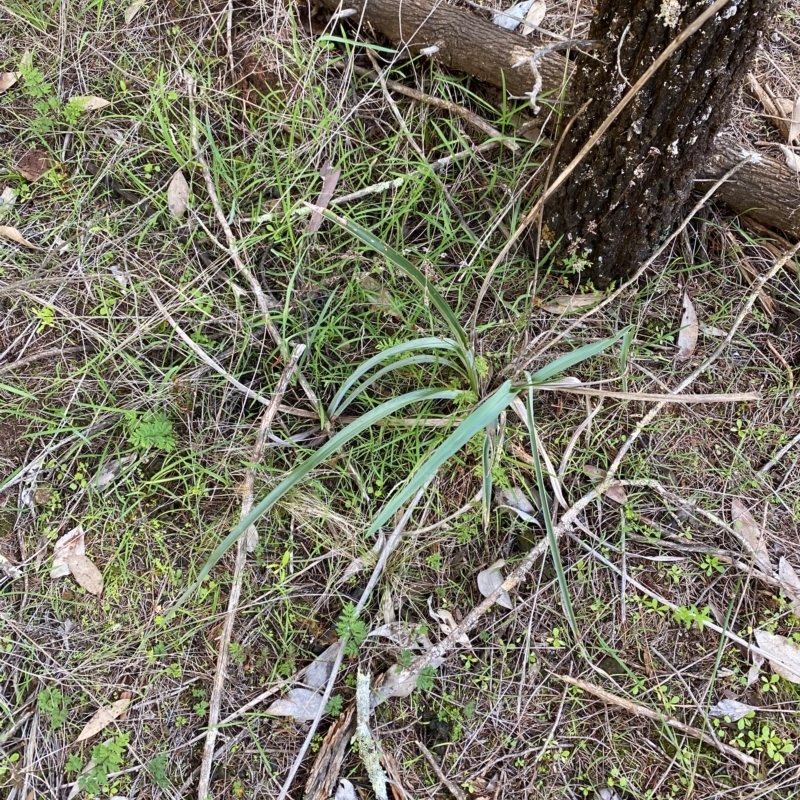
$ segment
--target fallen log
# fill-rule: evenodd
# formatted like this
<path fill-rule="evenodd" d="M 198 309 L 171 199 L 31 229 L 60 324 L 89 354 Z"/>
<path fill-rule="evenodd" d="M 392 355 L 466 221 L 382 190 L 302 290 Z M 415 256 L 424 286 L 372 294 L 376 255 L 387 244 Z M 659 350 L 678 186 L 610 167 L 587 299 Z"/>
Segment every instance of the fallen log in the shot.
<path fill-rule="evenodd" d="M 321 0 L 322 5 L 333 11 L 353 8 L 358 12 L 348 20 L 366 30 L 372 27 L 411 55 L 436 48 L 431 57 L 446 68 L 467 73 L 512 95 L 523 96 L 532 91 L 536 78 L 530 64 L 530 57 L 539 48 L 528 39 L 514 32 L 508 31 L 465 9 L 448 5 L 442 0 Z M 747 213 L 762 223 L 782 230 L 794 238 L 800 238 L 800 176 L 782 162 L 756 152 L 729 131 L 717 138 L 714 154 L 697 178 L 701 190 L 720 178 L 746 155 L 752 155 L 752 162 L 746 165 L 728 182 L 719 189 L 716 197 L 737 213 Z M 540 94 L 559 90 L 572 70 L 566 59 L 557 53 L 550 53 L 536 61 L 543 82 Z"/>

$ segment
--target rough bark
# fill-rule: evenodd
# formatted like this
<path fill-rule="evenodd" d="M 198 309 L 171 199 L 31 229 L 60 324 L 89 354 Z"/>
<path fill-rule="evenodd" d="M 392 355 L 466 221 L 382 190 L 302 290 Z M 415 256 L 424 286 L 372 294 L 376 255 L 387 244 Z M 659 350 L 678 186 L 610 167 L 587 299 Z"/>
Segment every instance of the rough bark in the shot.
<path fill-rule="evenodd" d="M 360 16 L 350 17 L 348 22 L 363 26 L 366 35 L 373 28 L 414 55 L 434 45 L 440 49 L 433 57 L 445 67 L 470 74 L 513 95 L 523 95 L 533 89 L 534 77 L 529 65 L 529 57 L 537 48 L 536 44 L 516 33 L 504 30 L 472 12 L 448 5 L 440 0 L 350 0 L 341 4 L 342 8 L 355 8 Z M 800 185 L 797 174 L 781 161 L 759 154 L 756 162 L 747 166 L 718 191 L 717 197 L 736 212 L 747 212 L 763 223 L 783 230 L 794 237 L 800 237 Z M 733 133 L 724 131 L 716 140 L 713 153 L 701 170 L 699 189 L 703 190 L 743 157 L 746 146 Z M 543 80 L 542 92 L 557 90 L 572 69 L 561 55 L 553 52 L 537 61 Z M 341 5 L 340 0 L 321 0 L 321 4 L 334 11 Z M 573 96 L 571 84 L 568 92 Z"/>
<path fill-rule="evenodd" d="M 669 231 L 690 194 L 697 174 L 713 153 L 715 135 L 729 118 L 732 101 L 742 87 L 759 39 L 774 11 L 774 0 L 741 0 L 727 5 L 686 40 L 641 89 L 548 204 L 545 214 L 549 227 L 564 238 L 563 254 L 586 262 L 583 274 L 600 287 L 626 279 Z M 595 52 L 600 61 L 581 60 L 571 88 L 577 98 L 593 98 L 590 106 L 577 120 L 562 146 L 555 173 L 566 167 L 638 79 L 672 40 L 707 8 L 706 0 L 636 0 L 621 7 L 617 0 L 598 0 L 589 35 L 598 42 Z"/>

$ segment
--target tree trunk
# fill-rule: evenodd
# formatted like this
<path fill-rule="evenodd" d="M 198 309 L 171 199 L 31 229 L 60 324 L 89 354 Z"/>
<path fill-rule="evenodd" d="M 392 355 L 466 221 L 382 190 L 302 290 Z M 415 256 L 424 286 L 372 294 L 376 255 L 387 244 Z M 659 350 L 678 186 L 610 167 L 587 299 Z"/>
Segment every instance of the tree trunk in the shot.
<path fill-rule="evenodd" d="M 447 68 L 468 73 L 513 95 L 521 95 L 531 91 L 535 81 L 529 65 L 530 56 L 541 46 L 517 33 L 502 29 L 473 12 L 435 0 L 349 0 L 343 7 L 356 9 L 359 15 L 348 18 L 348 23 L 360 26 L 365 37 L 372 28 L 412 54 L 434 46 L 439 49 L 432 57 Z M 800 187 L 797 174 L 781 161 L 762 154 L 757 154 L 757 162 L 746 166 L 717 191 L 717 197 L 737 212 L 747 212 L 764 224 L 779 228 L 795 237 L 800 237 Z M 744 156 L 743 147 L 732 133 L 723 132 L 702 171 L 698 188 L 703 192 Z M 537 62 L 543 80 L 542 93 L 558 90 L 571 70 L 560 53 L 550 53 Z M 321 0 L 321 4 L 334 11 L 340 6 L 341 0 Z M 567 101 L 576 96 L 570 84 Z M 567 113 L 577 107 L 572 101 L 567 107 Z M 616 51 L 612 62 L 616 66 Z"/>
<path fill-rule="evenodd" d="M 544 214 L 553 233 L 563 235 L 562 254 L 599 288 L 628 277 L 669 231 L 693 187 L 695 176 L 712 156 L 716 134 L 728 118 L 732 101 L 741 89 L 759 37 L 772 17 L 774 0 L 740 0 L 727 5 L 684 42 L 638 93 L 549 203 Z M 633 84 L 676 36 L 708 7 L 704 0 L 635 0 L 622 6 L 615 0 L 598 0 L 589 36 L 599 42 L 595 53 L 600 60 L 580 63 L 572 88 L 573 97 L 593 99 L 587 111 L 579 116 L 563 144 L 554 174 L 569 163 Z"/>

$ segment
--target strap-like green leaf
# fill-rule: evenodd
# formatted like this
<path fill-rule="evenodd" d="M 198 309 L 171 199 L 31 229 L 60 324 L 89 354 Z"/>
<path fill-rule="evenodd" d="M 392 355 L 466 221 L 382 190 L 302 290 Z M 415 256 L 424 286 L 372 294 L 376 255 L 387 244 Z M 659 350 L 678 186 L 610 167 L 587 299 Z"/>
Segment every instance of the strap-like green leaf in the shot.
<path fill-rule="evenodd" d="M 580 634 L 571 600 L 558 544 L 553 526 L 550 507 L 547 501 L 548 494 L 541 463 L 535 432 L 535 425 L 533 405 L 534 389 L 532 383 L 534 375 L 529 380 L 526 408 L 526 419 L 531 446 L 534 468 L 539 495 L 542 499 L 542 507 L 548 542 L 550 551 L 557 577 L 563 608 L 576 642 L 581 640 Z"/>
<path fill-rule="evenodd" d="M 442 349 L 449 350 L 459 355 L 458 345 L 453 340 L 436 337 L 425 337 L 396 345 L 380 352 L 363 362 L 347 379 L 338 391 L 331 402 L 328 411 L 329 417 L 333 417 L 341 413 L 340 404 L 343 398 L 347 393 L 360 379 L 364 375 L 377 365 L 386 360 L 405 353 L 420 350 Z"/>
<path fill-rule="evenodd" d="M 214 550 L 199 572 L 196 579 L 183 593 L 169 612 L 173 613 L 194 593 L 216 564 L 246 531 L 250 526 L 254 524 L 281 498 L 305 476 L 314 469 L 328 460 L 345 444 L 368 428 L 410 404 L 426 400 L 442 399 L 447 400 L 456 400 L 462 395 L 461 391 L 443 389 L 439 387 L 413 391 L 387 401 L 378 407 L 368 412 L 341 430 L 304 461 L 298 465 L 265 497 L 257 504 L 247 516 L 238 523 Z"/>
<path fill-rule="evenodd" d="M 611 337 L 579 347 L 572 351 L 561 356 L 531 375 L 528 379 L 534 384 L 545 383 L 566 370 L 601 353 L 610 347 L 627 334 L 627 327 Z"/>
<path fill-rule="evenodd" d="M 399 252 L 382 241 L 373 234 L 353 221 L 333 213 L 328 208 L 323 211 L 324 216 L 352 233 L 371 248 L 384 255 L 392 263 L 408 275 L 424 293 L 446 322 L 452 334 L 459 342 L 465 351 L 469 350 L 468 338 L 461 324 L 447 303 L 441 296 L 433 285 L 423 273 Z"/>
<path fill-rule="evenodd" d="M 329 412 L 329 417 L 333 419 L 342 415 L 347 407 L 360 395 L 375 382 L 389 372 L 411 366 L 426 364 L 436 364 L 443 367 L 448 367 L 461 374 L 461 366 L 448 359 L 428 354 L 419 354 L 389 364 L 356 386 L 347 397 L 338 404 L 334 415 Z"/>
<path fill-rule="evenodd" d="M 516 396 L 517 390 L 512 389 L 511 381 L 507 381 L 475 409 L 458 427 L 417 469 L 404 487 L 395 494 L 374 520 L 367 531 L 368 536 L 390 521 L 394 515 L 427 480 L 448 460 L 471 439 L 495 420 L 504 409 L 508 407 Z"/>

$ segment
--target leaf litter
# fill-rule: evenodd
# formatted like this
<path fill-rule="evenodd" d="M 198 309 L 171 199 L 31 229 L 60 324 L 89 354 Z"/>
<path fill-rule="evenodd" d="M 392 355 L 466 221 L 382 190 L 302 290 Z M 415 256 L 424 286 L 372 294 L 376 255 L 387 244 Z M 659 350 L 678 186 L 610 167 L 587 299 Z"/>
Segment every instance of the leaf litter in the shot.
<path fill-rule="evenodd" d="M 77 743 L 93 737 L 102 731 L 110 724 L 126 712 L 131 703 L 130 697 L 125 697 L 99 709 L 94 714 L 84 727 L 76 740 Z"/>
<path fill-rule="evenodd" d="M 52 579 L 57 579 L 71 574 L 79 585 L 91 594 L 98 596 L 103 592 L 103 580 L 102 575 L 94 563 L 86 556 L 85 547 L 85 531 L 82 525 L 78 525 L 59 538 L 55 543 L 50 575 Z"/>
<path fill-rule="evenodd" d="M 5 72 L 0 74 L 0 94 L 13 86 L 18 80 L 21 75 L 19 72 Z"/>
<path fill-rule="evenodd" d="M 477 577 L 477 583 L 479 591 L 484 597 L 488 597 L 495 591 L 500 588 L 505 579 L 501 570 L 505 564 L 505 560 L 500 559 L 479 573 Z M 496 601 L 498 605 L 509 610 L 513 610 L 514 606 L 508 592 L 502 591 Z"/>
<path fill-rule="evenodd" d="M 686 290 L 683 297 L 683 314 L 677 343 L 678 349 L 677 359 L 682 361 L 690 358 L 694 353 L 697 345 L 699 328 L 698 318 L 692 301 Z"/>
<path fill-rule="evenodd" d="M 756 630 L 754 635 L 758 646 L 766 656 L 774 672 L 789 682 L 796 684 L 800 684 L 800 646 L 786 637 L 761 630 Z"/>
<path fill-rule="evenodd" d="M 796 617 L 800 618 L 800 579 L 791 564 L 786 558 L 782 556 L 779 561 L 778 575 L 781 585 L 782 590 L 792 603 L 792 612 Z"/>
<path fill-rule="evenodd" d="M 266 710 L 265 714 L 281 717 L 291 717 L 300 722 L 313 720 L 321 707 L 323 698 L 322 694 L 306 688 L 298 687 L 290 690 L 285 696 L 273 702 Z"/>
<path fill-rule="evenodd" d="M 2 237 L 30 249 L 37 250 L 42 250 L 42 248 L 32 243 L 25 238 L 16 227 L 10 226 L 0 225 L 0 237 Z"/>
<path fill-rule="evenodd" d="M 172 217 L 180 221 L 186 213 L 190 189 L 182 171 L 179 168 L 173 175 L 168 186 L 167 195 L 168 208 Z"/>
<path fill-rule="evenodd" d="M 731 698 L 726 698 L 709 708 L 709 715 L 713 718 L 728 718 L 731 722 L 735 722 L 758 710 L 758 707 L 751 706 Z"/>
<path fill-rule="evenodd" d="M 749 511 L 738 498 L 734 498 L 731 503 L 731 518 L 733 527 L 754 558 L 759 569 L 767 575 L 773 575 L 773 568 L 764 539 L 764 532 L 759 524 L 755 520 Z"/>

